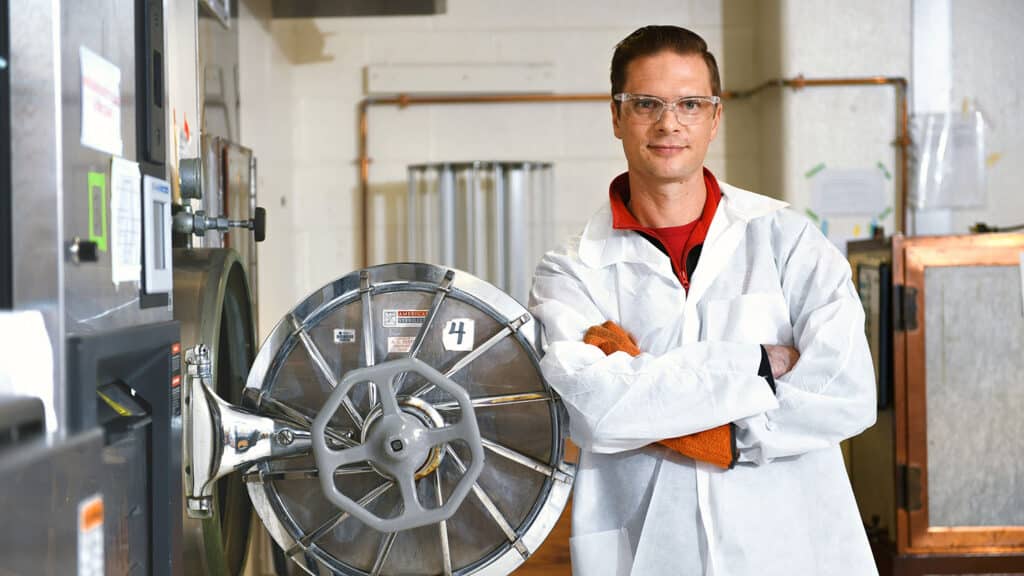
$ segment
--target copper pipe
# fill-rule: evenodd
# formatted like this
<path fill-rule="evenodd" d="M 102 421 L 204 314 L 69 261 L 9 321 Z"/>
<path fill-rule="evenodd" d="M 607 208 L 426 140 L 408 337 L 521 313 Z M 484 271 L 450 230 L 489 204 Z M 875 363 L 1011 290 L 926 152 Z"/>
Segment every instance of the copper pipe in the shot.
<path fill-rule="evenodd" d="M 610 93 L 578 93 L 574 94 L 507 94 L 473 95 L 442 94 L 427 96 L 366 97 L 358 104 L 359 124 L 359 138 L 360 200 L 362 220 L 362 268 L 369 266 L 369 165 L 371 161 L 368 155 L 368 107 L 389 105 L 401 108 L 417 105 L 522 103 L 591 102 L 610 102 Z M 891 85 L 895 87 L 897 98 L 897 138 L 895 143 L 900 149 L 900 191 L 897 198 L 896 219 L 896 232 L 903 232 L 906 211 L 908 158 L 907 151 L 909 143 L 906 86 L 906 78 L 878 76 L 855 78 L 806 78 L 798 76 L 794 78 L 769 80 L 747 91 L 724 91 L 722 97 L 726 100 L 752 97 L 763 90 L 773 87 L 789 87 L 793 88 L 865 85 Z"/>
<path fill-rule="evenodd" d="M 908 83 L 905 78 L 880 76 L 844 78 L 806 78 L 799 76 L 793 78 L 769 80 L 747 91 L 724 92 L 723 97 L 735 99 L 748 98 L 768 88 L 775 87 L 789 87 L 797 90 L 808 87 L 869 86 L 893 86 L 896 99 L 896 138 L 893 144 L 899 148 L 898 172 L 899 184 L 895 209 L 895 233 L 904 233 L 906 228 L 909 181 L 909 158 L 908 149 L 910 145 L 907 89 Z"/>

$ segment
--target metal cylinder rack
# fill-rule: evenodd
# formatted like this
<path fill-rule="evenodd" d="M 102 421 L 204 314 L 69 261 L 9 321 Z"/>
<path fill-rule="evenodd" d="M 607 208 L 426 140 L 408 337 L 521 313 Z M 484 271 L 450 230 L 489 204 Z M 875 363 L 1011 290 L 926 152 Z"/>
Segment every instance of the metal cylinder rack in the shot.
<path fill-rule="evenodd" d="M 535 162 L 475 162 L 418 164 L 408 166 L 408 206 L 407 259 L 463 269 L 490 282 L 524 304 L 527 300 L 534 268 L 545 250 L 551 247 L 553 170 L 551 163 Z"/>

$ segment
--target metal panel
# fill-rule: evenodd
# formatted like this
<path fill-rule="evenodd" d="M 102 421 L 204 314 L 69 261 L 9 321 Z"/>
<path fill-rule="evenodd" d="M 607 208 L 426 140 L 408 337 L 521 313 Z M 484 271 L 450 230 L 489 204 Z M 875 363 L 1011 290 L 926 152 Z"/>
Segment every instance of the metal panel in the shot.
<path fill-rule="evenodd" d="M 877 542 L 895 542 L 897 535 L 896 524 L 897 494 L 894 435 L 894 427 L 897 419 L 892 404 L 892 333 L 891 312 L 882 303 L 891 299 L 892 285 L 892 247 L 890 242 L 879 239 L 849 242 L 848 255 L 866 315 L 865 328 L 875 366 L 878 406 L 876 424 L 857 436 L 843 443 L 850 478 L 861 515 L 870 539 Z"/>
<path fill-rule="evenodd" d="M 53 348 L 55 412 L 59 431 L 64 428 L 66 409 L 62 389 L 64 378 L 64 316 L 63 255 L 64 229 L 62 221 L 63 187 L 60 92 L 60 56 L 59 52 L 60 14 L 56 0 L 36 3 L 31 10 L 14 10 L 10 12 L 11 49 L 10 98 L 11 116 L 18 119 L 11 125 L 11 159 L 12 213 L 17 214 L 12 223 L 11 233 L 20 247 L 13 254 L 13 305 L 17 310 L 41 310 Z"/>
<path fill-rule="evenodd" d="M 63 95 L 59 126 L 63 154 L 61 159 L 63 202 L 57 209 L 66 241 L 76 237 L 89 238 L 89 172 L 102 174 L 109 185 L 111 155 L 80 145 L 82 113 L 80 47 L 85 46 L 119 68 L 121 73 L 121 137 L 124 144 L 124 158 L 137 161 L 136 102 L 136 3 L 113 0 L 81 0 L 62 4 L 60 91 Z M 136 283 L 113 284 L 111 280 L 111 250 L 98 252 L 99 261 L 64 266 L 64 283 L 66 310 L 66 332 L 68 336 L 89 334 L 136 325 L 166 321 L 172 319 L 171 304 L 143 309 L 139 287 Z M 146 162 L 142 172 L 165 178 L 162 167 Z M 99 202 L 99 209 L 105 211 L 108 224 L 114 218 L 109 209 L 110 186 L 107 185 L 107 202 Z"/>
<path fill-rule="evenodd" d="M 69 416 L 69 429 L 90 430 L 103 419 L 97 400 L 97 387 L 115 382 L 130 389 L 132 397 L 144 402 L 149 421 L 141 449 L 129 444 L 121 454 L 133 455 L 130 465 L 139 466 L 149 483 L 147 495 L 150 524 L 148 547 L 151 569 L 147 572 L 158 576 L 180 574 L 183 553 L 181 516 L 182 500 L 180 361 L 179 327 L 176 321 L 146 326 L 137 326 L 99 334 L 69 338 L 68 343 L 69 381 L 75 384 L 67 389 L 69 406 L 75 409 Z M 107 424 L 107 436 L 111 436 L 111 425 Z"/>
<path fill-rule="evenodd" d="M 99 428 L 51 446 L 42 441 L 6 450 L 0 456 L 0 507 L 4 512 L 4 521 L 0 528 L 0 574 L 78 574 L 78 506 L 84 500 L 94 495 L 103 493 L 102 476 L 102 459 L 103 435 Z M 105 514 L 104 524 L 116 526 L 119 519 Z M 113 549 L 105 555 L 117 553 Z"/>
<path fill-rule="evenodd" d="M 11 202 L 10 160 L 10 111 L 9 54 L 8 13 L 9 7 L 6 2 L 0 10 L 0 310 L 11 308 L 13 304 L 12 283 L 12 254 L 13 248 Z"/>

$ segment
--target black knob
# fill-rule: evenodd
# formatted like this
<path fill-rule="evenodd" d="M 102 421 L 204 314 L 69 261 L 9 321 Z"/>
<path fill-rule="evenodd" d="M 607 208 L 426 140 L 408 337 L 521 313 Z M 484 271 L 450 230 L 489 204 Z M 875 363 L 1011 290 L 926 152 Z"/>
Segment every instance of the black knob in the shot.
<path fill-rule="evenodd" d="M 70 252 L 72 260 L 76 263 L 91 262 L 97 262 L 99 258 L 99 251 L 97 242 L 80 239 L 76 237 L 72 242 L 70 246 Z"/>
<path fill-rule="evenodd" d="M 266 236 L 266 210 L 262 207 L 256 207 L 253 222 L 254 237 L 256 242 L 261 242 L 265 240 Z"/>

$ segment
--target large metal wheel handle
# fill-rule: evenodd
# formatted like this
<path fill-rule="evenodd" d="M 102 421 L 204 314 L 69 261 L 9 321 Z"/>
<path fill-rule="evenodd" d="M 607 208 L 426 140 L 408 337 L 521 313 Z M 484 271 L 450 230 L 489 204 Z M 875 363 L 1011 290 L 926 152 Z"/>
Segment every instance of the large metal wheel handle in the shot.
<path fill-rule="evenodd" d="M 470 396 L 463 388 L 427 364 L 415 358 L 408 357 L 351 371 L 344 377 L 315 418 L 311 429 L 313 454 L 320 472 L 320 484 L 326 498 L 335 505 L 377 531 L 389 533 L 407 530 L 449 519 L 462 503 L 484 468 L 484 452 L 480 434 Z M 472 462 L 444 504 L 438 507 L 429 509 L 423 507 L 416 493 L 416 474 L 435 446 L 446 444 L 457 440 L 465 441 L 472 455 Z M 342 467 L 359 462 L 368 462 L 398 485 L 402 498 L 403 512 L 394 518 L 382 518 L 342 493 L 335 484 L 334 472 Z M 369 383 L 377 388 L 382 413 L 363 443 L 336 451 L 328 442 L 327 429 L 331 419 L 344 403 L 350 390 L 358 383 Z M 453 396 L 461 409 L 461 416 L 458 422 L 438 428 L 430 427 L 418 419 L 401 410 L 394 386 L 396 377 L 409 372 L 418 374 L 431 384 Z"/>

